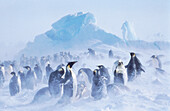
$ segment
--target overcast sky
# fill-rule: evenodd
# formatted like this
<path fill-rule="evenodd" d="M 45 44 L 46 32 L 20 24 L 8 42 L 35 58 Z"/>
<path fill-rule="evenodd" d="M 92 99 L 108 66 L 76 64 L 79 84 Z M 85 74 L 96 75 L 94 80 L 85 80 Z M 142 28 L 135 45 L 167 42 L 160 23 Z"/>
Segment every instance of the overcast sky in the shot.
<path fill-rule="evenodd" d="M 153 35 L 160 33 L 164 36 L 160 39 L 170 40 L 170 0 L 0 0 L 0 43 L 1 45 L 0 49 L 1 53 L 0 52 L 0 57 L 4 57 L 4 55 L 9 56 L 9 52 L 13 51 L 12 55 L 18 51 L 23 48 L 28 41 L 33 41 L 35 36 L 41 34 L 45 32 L 51 28 L 51 24 L 58 20 L 62 17 L 68 14 L 72 14 L 80 11 L 93 13 L 96 19 L 98 26 L 108 32 L 112 33 L 121 37 L 122 36 L 121 31 L 121 26 L 125 20 L 129 21 L 134 23 L 134 27 L 138 38 L 143 40 L 145 39 L 150 40 L 156 40 L 161 38 L 154 38 Z"/>

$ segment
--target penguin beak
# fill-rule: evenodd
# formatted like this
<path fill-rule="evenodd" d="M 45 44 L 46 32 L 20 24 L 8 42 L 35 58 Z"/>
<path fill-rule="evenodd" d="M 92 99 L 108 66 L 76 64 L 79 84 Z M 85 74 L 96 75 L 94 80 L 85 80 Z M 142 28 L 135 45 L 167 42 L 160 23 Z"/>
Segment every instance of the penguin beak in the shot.
<path fill-rule="evenodd" d="M 70 68 L 72 68 L 72 66 L 78 61 L 73 61 L 75 62 L 69 62 L 67 66 Z"/>

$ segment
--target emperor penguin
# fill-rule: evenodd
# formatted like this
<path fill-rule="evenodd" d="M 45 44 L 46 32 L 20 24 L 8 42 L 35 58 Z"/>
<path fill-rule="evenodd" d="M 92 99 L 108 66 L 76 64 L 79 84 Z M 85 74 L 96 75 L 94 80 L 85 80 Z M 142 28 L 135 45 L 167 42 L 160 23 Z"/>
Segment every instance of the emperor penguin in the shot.
<path fill-rule="evenodd" d="M 78 72 L 77 78 L 78 77 L 80 76 L 81 78 L 81 75 L 86 76 L 88 82 L 91 83 L 92 83 L 93 75 L 93 71 L 89 68 L 80 68 Z"/>
<path fill-rule="evenodd" d="M 43 77 L 42 71 L 39 65 L 37 63 L 34 68 L 34 73 L 35 71 L 37 77 L 37 81 L 39 84 L 42 80 L 42 76 Z"/>
<path fill-rule="evenodd" d="M 104 67 L 104 65 L 98 65 L 98 66 L 100 73 L 101 76 L 105 77 L 106 81 L 105 79 L 107 86 L 110 82 L 110 76 L 107 68 Z"/>
<path fill-rule="evenodd" d="M 76 97 L 79 98 L 83 97 L 81 96 L 85 97 L 90 96 L 91 89 L 92 85 L 93 75 L 93 71 L 91 69 L 87 68 L 82 68 L 80 69 L 79 69 L 77 77 L 78 86 L 77 95 Z"/>
<path fill-rule="evenodd" d="M 24 68 L 26 68 L 28 70 L 26 76 L 27 89 L 29 89 L 33 90 L 37 84 L 37 77 L 35 73 L 29 66 L 25 66 Z"/>
<path fill-rule="evenodd" d="M 109 58 L 113 58 L 113 51 L 111 50 L 109 50 L 109 55 L 108 53 L 109 57 Z"/>
<path fill-rule="evenodd" d="M 57 68 L 57 70 L 51 73 L 49 79 L 48 83 L 49 89 L 49 91 L 52 97 L 57 97 L 61 96 L 62 92 L 62 86 L 63 86 L 61 82 L 63 79 L 64 78 L 62 78 L 65 73 L 65 71 L 63 67 L 63 65 L 59 65 Z"/>
<path fill-rule="evenodd" d="M 93 80 L 91 92 L 91 96 L 96 100 L 99 100 L 104 97 L 105 93 L 104 92 L 105 86 L 105 82 L 103 78 L 103 75 L 102 77 L 99 69 L 95 69 L 93 72 L 94 75 Z"/>
<path fill-rule="evenodd" d="M 11 76 L 12 74 L 13 76 L 10 81 L 9 86 L 10 95 L 13 96 L 14 96 L 18 93 L 20 92 L 21 88 L 21 83 L 20 79 L 16 74 L 15 72 L 11 72 Z"/>
<path fill-rule="evenodd" d="M 76 96 L 77 90 L 77 79 L 75 74 L 72 70 L 72 66 L 78 61 L 72 61 L 74 62 L 69 62 L 66 67 L 66 71 L 65 76 L 62 82 L 61 80 L 61 83 L 64 83 L 64 86 L 62 98 L 57 102 L 60 103 L 68 101 L 71 99 L 74 100 Z"/>
<path fill-rule="evenodd" d="M 45 56 L 42 56 L 40 60 L 41 67 L 44 69 L 45 67 L 46 60 Z"/>
<path fill-rule="evenodd" d="M 15 72 L 14 71 L 12 64 L 9 64 L 9 65 L 6 71 L 7 74 L 6 75 L 7 80 L 10 80 L 11 76 L 12 78 L 11 72 Z"/>
<path fill-rule="evenodd" d="M 2 63 L 0 66 L 0 87 L 2 87 L 5 81 L 5 72 L 4 65 Z"/>
<path fill-rule="evenodd" d="M 114 73 L 114 83 L 116 83 L 126 85 L 127 81 L 128 81 L 127 72 L 124 65 L 123 64 L 122 60 L 119 60 L 115 70 Z"/>
<path fill-rule="evenodd" d="M 53 70 L 50 64 L 48 62 L 48 65 L 46 67 L 46 75 L 48 81 L 49 79 L 49 77 L 52 72 L 53 72 Z"/>
<path fill-rule="evenodd" d="M 4 86 L 3 85 L 5 81 L 4 75 L 2 71 L 0 69 L 0 88 Z"/>
<path fill-rule="evenodd" d="M 142 65 L 139 60 L 136 56 L 134 52 L 131 52 L 130 54 L 131 58 L 127 66 L 124 66 L 127 68 L 128 80 L 129 81 L 131 81 L 134 80 L 139 74 L 140 76 L 142 71 L 145 72 L 143 68 L 142 69 Z"/>
<path fill-rule="evenodd" d="M 4 78 L 6 81 L 5 74 L 5 69 L 4 64 L 1 64 L 0 67 L 0 71 L 2 71 Z"/>
<path fill-rule="evenodd" d="M 89 57 L 94 58 L 96 55 L 95 51 L 93 49 L 89 48 L 88 49 L 89 53 L 88 51 Z"/>
<path fill-rule="evenodd" d="M 162 64 L 159 58 L 160 55 L 156 56 L 157 55 L 153 55 L 151 56 L 152 60 L 151 65 L 155 68 L 157 72 L 161 73 L 165 73 L 165 72 L 162 68 Z"/>
<path fill-rule="evenodd" d="M 18 71 L 18 74 L 20 78 L 21 82 L 21 89 L 25 89 L 26 87 L 26 76 L 24 72 L 22 71 Z"/>
<path fill-rule="evenodd" d="M 162 67 L 162 66 L 161 62 L 158 56 L 154 55 L 151 56 L 152 60 L 152 65 L 153 67 L 161 69 Z"/>

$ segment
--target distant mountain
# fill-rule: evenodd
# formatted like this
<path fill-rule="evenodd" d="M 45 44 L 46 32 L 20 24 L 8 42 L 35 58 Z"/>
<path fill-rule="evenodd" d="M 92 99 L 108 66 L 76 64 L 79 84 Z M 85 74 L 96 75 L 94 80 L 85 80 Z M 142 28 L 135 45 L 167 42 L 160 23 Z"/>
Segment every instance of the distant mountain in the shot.
<path fill-rule="evenodd" d="M 130 27 L 128 22 L 125 22 L 122 27 L 123 32 L 126 39 L 122 39 L 117 36 L 110 33 L 108 33 L 96 26 L 95 23 L 96 22 L 94 17 L 93 14 L 89 13 L 84 13 L 80 12 L 72 15 L 68 15 L 62 18 L 53 24 L 52 25 L 52 29 L 43 34 L 39 35 L 35 37 L 34 42 L 29 42 L 23 50 L 21 50 L 19 54 L 34 55 L 38 56 L 45 55 L 57 52 L 64 50 L 71 50 L 69 51 L 76 50 L 81 50 L 89 48 L 89 47 L 94 48 L 102 47 L 104 49 L 105 45 L 111 48 L 113 47 L 126 48 L 145 48 L 156 49 L 160 50 L 170 46 L 170 43 L 166 42 L 157 42 L 151 43 L 144 41 L 136 40 L 134 32 L 132 32 L 132 28 Z"/>

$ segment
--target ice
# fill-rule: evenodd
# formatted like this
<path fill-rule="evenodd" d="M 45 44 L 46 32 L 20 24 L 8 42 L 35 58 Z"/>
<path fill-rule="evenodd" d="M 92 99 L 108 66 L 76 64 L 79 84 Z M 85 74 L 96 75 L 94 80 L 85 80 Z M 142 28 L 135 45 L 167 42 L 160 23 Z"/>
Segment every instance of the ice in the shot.
<path fill-rule="evenodd" d="M 26 47 L 21 51 L 20 51 L 18 55 L 24 54 L 30 56 L 36 55 L 37 56 L 46 55 L 50 54 L 55 51 L 70 50 L 80 50 L 84 49 L 84 50 L 90 47 L 92 47 L 97 50 L 99 50 L 98 46 L 99 47 L 103 47 L 105 46 L 114 48 L 129 49 L 136 49 L 134 48 L 153 50 L 151 49 L 160 50 L 166 50 L 170 48 L 170 43 L 165 41 L 161 41 L 147 42 L 147 40 L 142 40 L 138 39 L 135 33 L 133 26 L 133 24 L 126 21 L 123 24 L 121 30 L 122 28 L 123 40 L 122 38 L 110 33 L 108 33 L 99 27 L 97 26 L 96 21 L 94 15 L 88 12 L 87 13 L 81 12 L 77 12 L 79 13 L 71 14 L 67 15 L 60 19 L 56 22 L 52 24 L 52 29 L 48 31 L 43 34 L 36 36 L 33 42 L 31 42 L 27 43 Z"/>
<path fill-rule="evenodd" d="M 128 22 L 129 21 L 125 21 L 122 26 L 121 28 L 122 30 L 123 39 L 126 41 L 130 41 L 137 40 L 136 34 L 134 28 L 133 29 L 133 24 Z"/>

